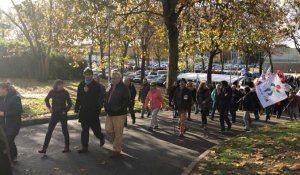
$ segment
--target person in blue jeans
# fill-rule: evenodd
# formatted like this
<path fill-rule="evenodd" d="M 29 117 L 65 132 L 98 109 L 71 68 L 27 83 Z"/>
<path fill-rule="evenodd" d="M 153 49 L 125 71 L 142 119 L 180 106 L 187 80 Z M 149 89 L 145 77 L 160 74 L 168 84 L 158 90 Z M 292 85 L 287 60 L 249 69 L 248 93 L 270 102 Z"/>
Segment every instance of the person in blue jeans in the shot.
<path fill-rule="evenodd" d="M 70 109 L 72 106 L 72 102 L 69 93 L 64 88 L 64 84 L 62 80 L 56 80 L 53 86 L 53 88 L 48 94 L 45 99 L 45 101 L 46 105 L 51 113 L 51 118 L 49 124 L 48 130 L 45 139 L 44 144 L 42 149 L 37 152 L 45 154 L 51 139 L 52 134 L 58 122 L 61 122 L 62 130 L 65 140 L 65 147 L 63 151 L 61 152 L 66 153 L 70 151 L 69 146 L 70 144 L 69 139 L 69 135 L 67 123 L 67 114 Z M 50 104 L 50 99 L 52 100 L 52 104 Z"/>

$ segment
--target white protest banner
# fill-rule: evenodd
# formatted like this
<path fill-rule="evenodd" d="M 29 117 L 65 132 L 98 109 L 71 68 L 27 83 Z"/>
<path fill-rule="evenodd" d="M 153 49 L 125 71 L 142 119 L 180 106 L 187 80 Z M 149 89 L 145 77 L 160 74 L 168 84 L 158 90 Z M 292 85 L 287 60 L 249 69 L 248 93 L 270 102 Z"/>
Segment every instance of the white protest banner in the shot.
<path fill-rule="evenodd" d="M 271 74 L 268 80 L 265 81 L 256 87 L 256 92 L 261 104 L 263 107 L 264 108 L 274 104 L 283 100 L 287 98 L 287 96 L 285 92 L 284 87 L 277 74 Z"/>
<path fill-rule="evenodd" d="M 296 95 L 299 96 L 300 96 L 300 90 L 299 90 Z"/>

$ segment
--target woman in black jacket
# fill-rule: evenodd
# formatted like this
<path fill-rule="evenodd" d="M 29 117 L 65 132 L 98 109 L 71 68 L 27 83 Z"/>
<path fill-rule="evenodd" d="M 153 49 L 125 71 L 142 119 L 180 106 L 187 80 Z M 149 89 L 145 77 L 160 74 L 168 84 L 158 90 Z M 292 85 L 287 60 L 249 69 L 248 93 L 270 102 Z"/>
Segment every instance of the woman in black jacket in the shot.
<path fill-rule="evenodd" d="M 209 88 L 207 87 L 205 82 L 202 82 L 199 87 L 197 94 L 197 99 L 199 106 L 199 107 L 201 110 L 202 125 L 205 131 L 206 129 L 207 131 L 207 117 L 209 113 L 210 101 L 211 101 L 210 92 Z"/>
<path fill-rule="evenodd" d="M 61 152 L 65 153 L 69 152 L 69 134 L 67 124 L 68 119 L 67 118 L 67 114 L 70 109 L 72 105 L 72 102 L 69 93 L 64 88 L 64 84 L 62 80 L 56 80 L 54 83 L 53 88 L 48 94 L 45 99 L 45 103 L 51 114 L 51 118 L 49 124 L 47 133 L 45 139 L 44 144 L 42 149 L 37 152 L 45 154 L 51 139 L 52 133 L 56 126 L 59 121 L 61 122 L 62 130 L 65 140 L 65 147 L 63 151 Z M 52 104 L 49 103 L 50 99 L 52 100 Z"/>
<path fill-rule="evenodd" d="M 17 97 L 16 91 L 10 89 L 8 84 L 6 83 L 0 83 L 0 125 L 4 130 L 7 140 L 9 147 L 10 152 L 10 156 L 13 162 L 16 162 L 18 153 L 17 152 L 17 148 L 15 143 L 15 139 L 19 132 L 21 125 L 21 120 L 22 108 L 21 99 L 18 95 Z"/>
<path fill-rule="evenodd" d="M 187 83 L 185 79 L 181 79 L 179 88 L 176 89 L 174 93 L 173 98 L 174 105 L 176 110 L 178 110 L 179 119 L 180 135 L 178 136 L 182 137 L 186 129 L 186 127 L 187 113 L 192 104 L 192 96 L 190 90 L 186 87 L 186 83 Z"/>

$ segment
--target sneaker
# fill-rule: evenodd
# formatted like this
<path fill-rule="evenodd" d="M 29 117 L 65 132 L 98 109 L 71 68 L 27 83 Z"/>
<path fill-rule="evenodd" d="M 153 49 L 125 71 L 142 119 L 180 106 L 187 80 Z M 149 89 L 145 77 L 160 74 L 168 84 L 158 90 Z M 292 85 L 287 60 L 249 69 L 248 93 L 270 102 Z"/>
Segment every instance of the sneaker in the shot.
<path fill-rule="evenodd" d="M 147 118 L 151 118 L 149 113 L 147 116 Z"/>
<path fill-rule="evenodd" d="M 184 135 L 182 133 L 178 136 L 180 137 L 184 137 Z"/>
<path fill-rule="evenodd" d="M 136 119 L 133 119 L 132 122 L 132 124 L 135 124 L 136 123 Z"/>
<path fill-rule="evenodd" d="M 155 126 L 154 129 L 159 129 L 159 127 L 157 126 Z"/>
<path fill-rule="evenodd" d="M 152 132 L 154 130 L 152 129 L 154 128 L 150 127 L 149 126 L 148 131 Z"/>
<path fill-rule="evenodd" d="M 79 154 L 87 153 L 88 152 L 88 148 L 87 147 L 83 147 L 79 150 L 78 151 Z"/>
<path fill-rule="evenodd" d="M 187 118 L 188 121 L 192 121 L 192 119 L 191 118 Z"/>
<path fill-rule="evenodd" d="M 144 116 L 141 116 L 141 119 L 144 119 Z"/>

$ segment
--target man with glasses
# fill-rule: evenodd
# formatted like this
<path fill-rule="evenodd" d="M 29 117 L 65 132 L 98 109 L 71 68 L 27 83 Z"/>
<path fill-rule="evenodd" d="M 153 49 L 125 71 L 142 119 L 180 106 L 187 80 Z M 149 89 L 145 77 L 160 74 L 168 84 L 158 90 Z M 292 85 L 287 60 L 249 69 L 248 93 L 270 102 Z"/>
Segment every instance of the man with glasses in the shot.
<path fill-rule="evenodd" d="M 111 84 L 107 91 L 105 102 L 105 110 L 108 115 L 106 119 L 106 133 L 108 137 L 109 140 L 112 141 L 113 145 L 113 151 L 111 157 L 112 158 L 120 157 L 121 155 L 123 138 L 124 122 L 126 121 L 127 113 L 127 109 L 130 105 L 130 94 L 129 90 L 122 82 L 122 75 L 118 72 L 112 72 Z"/>
<path fill-rule="evenodd" d="M 101 87 L 98 83 L 93 80 L 93 72 L 90 68 L 86 68 L 83 73 L 85 79 L 79 84 L 77 92 L 77 97 L 75 107 L 75 113 L 79 113 L 79 121 L 81 124 L 82 130 L 81 135 L 81 139 L 82 149 L 78 150 L 78 153 L 84 153 L 88 152 L 89 132 L 90 127 L 94 134 L 100 141 L 100 148 L 105 144 L 105 136 L 101 131 L 101 127 L 99 117 L 102 104 L 101 102 L 104 97 L 104 93 Z"/>

